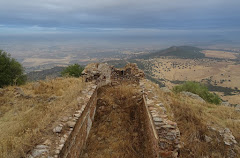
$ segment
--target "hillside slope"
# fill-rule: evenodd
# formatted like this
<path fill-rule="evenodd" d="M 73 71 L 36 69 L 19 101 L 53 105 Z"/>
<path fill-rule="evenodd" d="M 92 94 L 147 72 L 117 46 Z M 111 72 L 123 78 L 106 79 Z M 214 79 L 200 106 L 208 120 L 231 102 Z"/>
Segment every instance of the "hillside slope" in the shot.
<path fill-rule="evenodd" d="M 166 109 L 168 115 L 171 119 L 176 121 L 180 131 L 181 135 L 181 142 L 182 146 L 180 150 L 180 158 L 204 158 L 208 157 L 227 158 L 227 157 L 236 158 L 240 157 L 240 111 L 232 107 L 221 106 L 202 102 L 198 100 L 185 96 L 181 95 L 177 95 L 171 92 L 166 92 L 159 88 L 157 84 L 153 83 L 148 80 L 145 80 L 145 86 L 151 89 L 152 95 L 159 99 L 164 105 Z"/>
<path fill-rule="evenodd" d="M 188 46 L 173 46 L 171 47 L 163 50 L 157 51 L 152 53 L 139 56 L 138 57 L 138 58 L 143 59 L 147 59 L 159 57 L 164 56 L 174 56 L 180 58 L 188 58 L 192 59 L 193 58 L 202 58 L 206 56 L 201 52 L 203 50 L 201 49 L 196 47 Z"/>
<path fill-rule="evenodd" d="M 78 107 L 78 103 L 77 98 L 82 95 L 82 93 L 86 85 L 83 83 L 81 78 L 56 78 L 58 79 L 42 81 L 33 83 L 29 83 L 20 87 L 10 86 L 0 90 L 0 151 L 0 158 L 7 158 L 26 157 L 26 153 L 33 148 L 33 147 L 44 139 L 49 139 L 50 141 L 53 134 L 52 129 L 56 122 L 63 117 L 67 116 L 71 116 L 73 111 Z"/>
<path fill-rule="evenodd" d="M 22 157 L 26 157 L 26 153 L 32 150 L 37 144 L 42 143 L 47 139 L 51 141 L 54 134 L 57 138 L 59 133 L 54 133 L 52 129 L 61 123 L 57 120 L 62 120 L 65 116 L 72 117 L 75 110 L 85 102 L 83 99 L 81 104 L 78 99 L 80 97 L 84 98 L 91 97 L 86 86 L 90 84 L 83 82 L 82 78 L 59 78 L 52 80 L 47 80 L 33 83 L 29 83 L 23 86 L 19 87 L 10 86 L 0 90 L 0 157 L 9 158 Z M 181 146 L 179 154 L 181 158 L 200 158 L 213 157 L 224 158 L 228 157 L 232 158 L 236 158 L 240 157 L 240 111 L 232 107 L 219 106 L 212 104 L 200 102 L 199 100 L 193 99 L 186 96 L 175 94 L 170 91 L 166 92 L 158 87 L 158 85 L 146 79 L 140 79 L 146 89 L 137 91 L 142 92 L 147 95 L 147 101 L 153 104 L 163 112 L 165 117 L 176 122 L 181 134 L 181 138 L 180 142 Z M 122 83 L 120 81 L 118 87 L 124 90 L 117 90 L 114 86 L 110 84 L 110 90 L 102 94 L 105 99 L 111 100 L 110 104 L 104 108 L 100 108 L 100 112 L 105 112 L 107 118 L 109 114 L 114 114 L 115 120 L 109 120 L 103 119 L 102 130 L 98 130 L 103 135 L 108 133 L 104 131 L 107 128 L 111 133 L 110 123 L 112 122 L 119 128 L 120 119 L 118 118 L 119 113 L 108 113 L 107 108 L 126 111 L 126 108 L 120 109 L 116 108 L 118 104 L 121 105 L 130 99 L 137 99 L 136 96 L 129 95 L 125 90 L 137 90 L 135 85 L 130 82 Z M 105 141 L 108 139 L 92 136 L 92 142 L 103 140 Z M 125 125 L 129 125 L 129 121 L 123 119 L 128 124 L 122 124 L 126 131 L 129 132 L 130 127 L 126 128 Z M 134 105 L 131 109 L 135 112 L 134 115 L 139 116 Z M 128 133 L 128 136 L 132 138 L 137 133 Z M 126 118 L 133 115 L 131 111 L 128 115 L 122 117 Z M 136 149 L 130 148 L 133 153 Z M 102 104 L 107 105 L 107 102 L 102 102 Z M 148 99 L 153 97 L 155 101 Z M 172 127 L 165 125 L 165 128 Z M 95 144 L 90 145 L 94 148 Z M 106 150 L 108 149 L 105 144 Z"/>
<path fill-rule="evenodd" d="M 61 75 L 61 71 L 63 71 L 65 67 L 61 67 L 57 66 L 55 67 L 53 67 L 53 68 L 40 71 L 35 71 L 27 73 L 27 80 L 29 81 L 33 81 L 44 80 L 48 78 L 54 79 L 52 78 L 60 77 Z"/>

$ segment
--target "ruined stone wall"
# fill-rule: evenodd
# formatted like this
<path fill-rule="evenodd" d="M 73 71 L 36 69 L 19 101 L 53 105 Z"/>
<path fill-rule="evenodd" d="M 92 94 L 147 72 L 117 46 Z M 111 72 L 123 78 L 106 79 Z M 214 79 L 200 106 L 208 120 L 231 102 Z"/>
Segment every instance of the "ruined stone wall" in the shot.
<path fill-rule="evenodd" d="M 152 119 L 151 115 L 148 109 L 144 95 L 142 98 L 143 102 L 142 100 L 143 117 L 145 118 L 144 121 L 144 125 L 146 130 L 145 132 L 149 142 L 150 143 L 147 143 L 151 145 L 150 149 L 151 148 L 154 155 L 154 157 L 158 158 L 159 156 L 159 151 L 158 140 L 158 136 L 155 129 Z"/>
<path fill-rule="evenodd" d="M 144 133 L 152 152 L 153 157 L 159 158 L 160 157 L 165 158 L 170 157 L 174 158 L 178 157 L 179 153 L 178 153 L 180 146 L 180 133 L 176 123 L 169 120 L 166 115 L 164 109 L 164 105 L 158 102 L 157 98 L 149 98 L 148 91 L 145 87 L 141 82 L 144 77 L 142 71 L 137 69 L 136 65 L 132 64 L 127 65 L 124 69 L 112 69 L 114 68 L 105 64 L 101 66 L 98 64 L 92 64 L 93 68 L 89 67 L 85 71 L 85 81 L 92 81 L 96 85 L 91 87 L 93 89 L 86 94 L 86 99 L 81 109 L 74 114 L 73 123 L 70 128 L 68 133 L 61 137 L 60 138 L 55 149 L 50 149 L 55 151 L 55 155 L 51 150 L 45 157 L 74 158 L 79 157 L 86 143 L 89 132 L 91 129 L 95 114 L 97 102 L 98 92 L 98 88 L 108 84 L 112 85 L 111 84 L 116 81 L 126 78 L 134 81 L 140 83 L 143 93 L 140 101 L 142 106 L 139 115 L 141 115 L 143 125 L 145 130 Z M 100 73 L 104 71 L 103 75 Z"/>
<path fill-rule="evenodd" d="M 165 107 L 161 103 L 157 104 L 153 100 L 156 98 L 149 98 L 147 94 L 147 89 L 142 85 L 143 92 L 141 102 L 142 102 L 141 113 L 143 121 L 146 131 L 144 131 L 153 154 L 157 158 L 161 157 L 164 158 L 170 157 L 174 158 L 179 156 L 180 142 L 180 133 L 176 123 L 169 120 L 167 116 L 163 110 L 158 110 Z M 75 157 L 79 156 L 82 149 L 86 141 L 88 133 L 91 127 L 92 122 L 94 119 L 94 115 L 96 106 L 97 90 L 95 91 L 89 102 L 84 114 L 82 115 L 72 133 L 61 152 L 60 157 Z M 99 87 L 103 86 L 112 82 L 127 80 L 130 81 L 141 82 L 141 80 L 144 76 L 141 71 L 136 68 L 136 65 L 129 64 L 123 69 L 112 69 L 112 66 L 108 69 L 105 65 L 103 66 L 105 70 L 111 70 L 103 76 L 107 76 L 111 71 L 111 82 L 107 81 L 106 77 L 99 78 L 97 83 Z M 131 65 L 133 67 L 131 70 Z"/>
<path fill-rule="evenodd" d="M 75 126 L 74 126 L 73 130 L 69 136 L 67 141 L 65 142 L 64 146 L 59 155 L 60 158 L 74 158 L 79 157 L 84 146 L 91 128 L 95 113 L 96 109 L 97 99 L 97 89 L 95 89 L 95 90 L 86 106 L 81 114 L 81 115 L 77 121 Z"/>
<path fill-rule="evenodd" d="M 111 74 L 111 80 L 113 85 L 119 84 L 126 81 L 129 82 L 129 81 L 136 84 L 139 84 L 140 79 L 144 78 L 144 74 L 142 70 L 138 69 L 137 65 L 132 63 L 128 63 L 124 68 L 118 69 L 113 69 L 112 73 Z"/>
<path fill-rule="evenodd" d="M 146 120 L 148 128 L 147 127 L 149 135 L 151 135 L 151 139 L 148 139 L 151 141 L 153 152 L 155 152 L 155 156 L 158 158 L 158 157 L 167 158 L 175 158 L 179 156 L 180 144 L 180 132 L 178 128 L 176 123 L 168 119 L 168 117 L 166 114 L 166 110 L 163 103 L 154 95 L 151 89 L 147 89 L 144 84 L 142 79 L 140 84 L 143 90 L 143 101 L 144 101 L 143 105 L 145 108 L 145 115 L 148 115 L 148 120 Z"/>

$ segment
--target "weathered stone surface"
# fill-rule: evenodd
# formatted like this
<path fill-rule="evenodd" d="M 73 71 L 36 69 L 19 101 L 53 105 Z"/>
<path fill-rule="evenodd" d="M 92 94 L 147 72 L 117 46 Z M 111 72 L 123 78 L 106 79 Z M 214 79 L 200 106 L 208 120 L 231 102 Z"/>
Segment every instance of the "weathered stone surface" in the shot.
<path fill-rule="evenodd" d="M 238 112 L 240 112 L 240 105 L 236 105 L 235 110 Z"/>
<path fill-rule="evenodd" d="M 237 143 L 237 141 L 236 141 L 234 136 L 233 136 L 231 131 L 229 130 L 231 129 L 226 128 L 224 129 L 219 131 L 221 136 L 223 136 L 223 140 L 225 144 L 225 145 L 229 145 L 229 146 Z"/>
<path fill-rule="evenodd" d="M 208 143 L 212 141 L 212 138 L 206 135 L 205 136 L 205 141 Z"/>
<path fill-rule="evenodd" d="M 205 103 L 205 99 L 204 101 L 199 95 L 189 92 L 184 91 L 182 92 L 181 93 L 181 94 L 192 98 L 198 100 L 203 103 Z"/>
<path fill-rule="evenodd" d="M 160 88 L 163 92 L 167 93 L 171 93 L 171 89 L 170 91 L 167 87 L 162 87 Z"/>
<path fill-rule="evenodd" d="M 113 69 L 113 67 L 108 65 L 107 63 L 92 63 L 87 65 L 82 73 L 83 77 L 84 77 L 85 81 L 100 80 L 106 79 L 104 80 L 108 81 L 106 80 L 110 81 L 111 74 Z"/>
<path fill-rule="evenodd" d="M 77 114 L 73 114 L 75 115 L 73 116 L 78 118 L 82 115 L 80 113 L 76 113 Z"/>
<path fill-rule="evenodd" d="M 167 124 L 161 127 L 164 128 L 170 128 L 174 129 L 175 127 L 171 125 Z"/>
<path fill-rule="evenodd" d="M 67 123 L 68 127 L 73 128 L 75 126 L 76 122 L 72 121 L 68 121 Z"/>
<path fill-rule="evenodd" d="M 37 144 L 36 149 L 47 149 L 49 147 L 46 145 L 38 145 Z"/>
<path fill-rule="evenodd" d="M 180 132 L 175 122 L 169 120 L 167 115 L 166 114 L 166 110 L 165 106 L 161 103 L 159 103 L 159 99 L 154 93 L 154 87 L 152 87 L 152 89 L 145 90 L 144 84 L 141 84 L 141 81 L 139 85 L 142 85 L 143 91 L 147 97 L 146 102 L 154 123 L 155 128 L 158 136 L 158 149 L 159 157 L 164 158 L 165 158 L 169 157 L 174 158 L 178 157 L 179 153 L 178 152 L 181 147 L 180 142 Z M 153 96 L 151 97 L 148 96 Z"/>
<path fill-rule="evenodd" d="M 128 71 L 132 71 L 130 73 L 134 76 L 141 78 L 145 78 L 143 77 L 145 76 L 143 71 L 139 69 L 136 63 L 129 63 L 125 66 L 125 70 Z"/>
<path fill-rule="evenodd" d="M 70 119 L 66 116 L 61 119 L 63 122 L 66 122 Z"/>
<path fill-rule="evenodd" d="M 153 117 L 153 120 L 156 122 L 162 122 L 164 120 L 162 119 L 157 117 Z"/>
<path fill-rule="evenodd" d="M 54 128 L 53 131 L 55 133 L 60 133 L 62 130 L 62 126 L 58 126 Z"/>
<path fill-rule="evenodd" d="M 49 147 L 46 145 L 38 145 L 35 147 L 36 148 L 32 150 L 30 155 L 27 157 L 31 158 L 42 157 L 41 155 L 49 152 L 49 148 L 48 150 Z"/>
<path fill-rule="evenodd" d="M 155 105 L 162 107 L 164 106 L 163 103 L 159 103 Z"/>
<path fill-rule="evenodd" d="M 42 154 L 48 152 L 48 149 L 34 149 L 31 154 L 34 158 L 41 155 Z"/>
<path fill-rule="evenodd" d="M 224 106 L 228 106 L 228 107 L 232 105 L 228 102 L 222 102 L 221 105 Z"/>
<path fill-rule="evenodd" d="M 49 146 L 51 145 L 51 141 L 48 139 L 42 144 Z"/>

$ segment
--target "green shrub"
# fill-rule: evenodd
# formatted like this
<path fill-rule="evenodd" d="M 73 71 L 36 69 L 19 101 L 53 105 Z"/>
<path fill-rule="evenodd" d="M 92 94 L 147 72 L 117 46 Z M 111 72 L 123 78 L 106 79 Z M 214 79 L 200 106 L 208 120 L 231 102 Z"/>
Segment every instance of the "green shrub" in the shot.
<path fill-rule="evenodd" d="M 82 72 L 84 69 L 84 67 L 83 67 L 78 64 L 72 64 L 74 65 L 70 65 L 64 69 L 61 73 L 62 76 L 69 76 L 76 77 L 80 77 Z"/>
<path fill-rule="evenodd" d="M 27 78 L 26 79 L 26 75 L 22 74 L 24 73 L 24 69 L 20 63 L 18 62 L 13 58 L 11 58 L 11 55 L 1 50 L 0 51 L 0 87 L 1 87 L 9 85 L 20 85 L 25 83 Z"/>
<path fill-rule="evenodd" d="M 220 104 L 221 102 L 221 101 L 220 97 L 216 94 L 209 92 L 208 88 L 204 85 L 196 82 L 188 81 L 184 83 L 185 84 L 179 85 L 174 87 L 173 90 L 174 92 L 179 93 L 183 91 L 187 91 L 198 95 L 202 98 L 207 102 L 215 104 Z"/>

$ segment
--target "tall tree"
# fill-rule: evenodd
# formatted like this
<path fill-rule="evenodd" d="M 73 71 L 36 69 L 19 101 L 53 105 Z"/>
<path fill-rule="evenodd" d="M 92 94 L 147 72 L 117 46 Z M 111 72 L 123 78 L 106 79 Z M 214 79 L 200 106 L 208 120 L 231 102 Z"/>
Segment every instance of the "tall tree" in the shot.
<path fill-rule="evenodd" d="M 24 84 L 26 81 L 26 75 L 24 75 L 24 69 L 20 63 L 18 62 L 13 58 L 12 58 L 10 54 L 5 52 L 1 50 L 0 51 L 0 87 L 2 88 L 3 86 L 12 85 L 17 85 Z"/>

